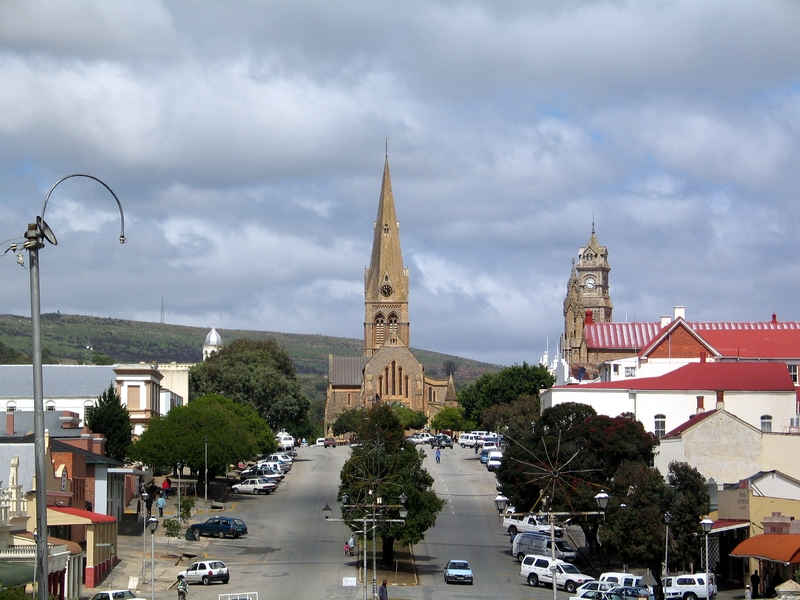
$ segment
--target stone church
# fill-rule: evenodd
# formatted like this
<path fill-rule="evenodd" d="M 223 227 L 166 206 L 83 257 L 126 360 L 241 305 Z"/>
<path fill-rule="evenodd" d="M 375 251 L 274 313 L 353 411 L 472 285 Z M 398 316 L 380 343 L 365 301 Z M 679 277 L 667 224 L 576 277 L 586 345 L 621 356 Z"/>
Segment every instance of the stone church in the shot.
<path fill-rule="evenodd" d="M 403 262 L 399 231 L 387 156 L 385 160 L 376 220 L 374 226 L 372 251 L 370 263 L 364 274 L 364 350 L 361 356 L 329 356 L 328 384 L 325 411 L 325 428 L 327 433 L 339 414 L 349 409 L 370 406 L 376 402 L 400 403 L 411 409 L 422 412 L 430 419 L 445 406 L 454 406 L 458 403 L 452 374 L 448 379 L 436 379 L 426 376 L 422 365 L 410 351 L 409 273 Z"/>
<path fill-rule="evenodd" d="M 591 235 L 587 244 L 578 251 L 577 262 L 573 258 L 572 269 L 567 285 L 567 291 L 563 306 L 564 322 L 564 331 L 561 338 L 561 354 L 570 366 L 571 375 L 581 378 L 590 378 L 596 375 L 598 357 L 591 356 L 584 336 L 584 326 L 596 323 L 611 323 L 613 306 L 610 295 L 608 251 L 606 246 L 599 245 L 593 222 Z"/>

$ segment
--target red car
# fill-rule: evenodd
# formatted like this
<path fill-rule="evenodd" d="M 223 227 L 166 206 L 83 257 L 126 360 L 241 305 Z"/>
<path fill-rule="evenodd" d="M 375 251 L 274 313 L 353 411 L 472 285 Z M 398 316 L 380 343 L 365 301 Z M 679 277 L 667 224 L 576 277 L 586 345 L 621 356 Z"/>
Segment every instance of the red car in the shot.
<path fill-rule="evenodd" d="M 324 446 L 325 448 L 330 447 L 336 447 L 336 440 L 333 438 L 325 438 L 324 442 Z"/>

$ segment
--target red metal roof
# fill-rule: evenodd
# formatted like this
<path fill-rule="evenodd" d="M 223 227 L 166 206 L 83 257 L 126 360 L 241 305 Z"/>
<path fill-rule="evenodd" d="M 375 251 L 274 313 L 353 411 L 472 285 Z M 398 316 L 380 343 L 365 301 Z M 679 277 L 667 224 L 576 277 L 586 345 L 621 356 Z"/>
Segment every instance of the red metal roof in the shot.
<path fill-rule="evenodd" d="M 115 517 L 90 511 L 78 509 L 73 507 L 55 506 L 48 506 L 48 509 L 83 518 L 91 520 L 92 523 L 104 523 L 116 521 Z"/>
<path fill-rule="evenodd" d="M 785 322 L 703 322 L 694 321 L 685 323 L 723 355 L 729 357 L 756 358 L 800 358 L 800 322 L 793 321 Z M 663 331 L 659 322 L 642 322 L 634 323 L 613 322 L 588 324 L 584 326 L 588 349 L 618 349 L 639 350 L 645 348 Z"/>
<path fill-rule="evenodd" d="M 718 519 L 713 522 L 711 532 L 719 532 L 746 527 L 750 525 L 750 521 L 746 519 Z"/>
<path fill-rule="evenodd" d="M 577 390 L 592 389 L 666 390 L 753 391 L 788 391 L 795 392 L 795 387 L 785 364 L 774 362 L 707 362 L 705 363 L 691 363 L 658 377 L 631 379 L 609 382 L 600 382 L 578 385 L 559 386 L 555 389 L 573 389 Z"/>
<path fill-rule="evenodd" d="M 694 415 L 686 421 L 667 433 L 664 438 L 678 437 L 681 433 L 697 423 L 714 414 L 717 410 L 712 410 Z"/>

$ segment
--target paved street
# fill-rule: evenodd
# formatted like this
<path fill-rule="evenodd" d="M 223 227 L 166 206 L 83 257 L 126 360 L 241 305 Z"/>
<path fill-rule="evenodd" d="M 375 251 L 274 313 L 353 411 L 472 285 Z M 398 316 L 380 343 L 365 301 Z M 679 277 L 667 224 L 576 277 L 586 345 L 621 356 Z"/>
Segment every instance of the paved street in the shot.
<path fill-rule="evenodd" d="M 361 598 L 361 588 L 342 587 L 342 578 L 357 576 L 351 559 L 343 557 L 342 546 L 349 532 L 342 523 L 325 521 L 321 508 L 328 502 L 337 516 L 336 495 L 341 467 L 350 454 L 348 447 L 331 448 L 311 447 L 301 449 L 292 471 L 274 494 L 264 497 L 237 496 L 223 514 L 245 518 L 249 535 L 238 540 L 201 538 L 200 542 L 184 542 L 181 547 L 205 557 L 223 560 L 231 568 L 230 584 L 191 585 L 190 600 L 217 600 L 219 594 L 257 591 L 260 598 L 280 598 L 354 600 Z M 390 588 L 390 599 L 504 598 L 548 600 L 553 596 L 548 588 L 533 589 L 523 585 L 518 576 L 519 564 L 508 554 L 508 537 L 501 532 L 493 502 L 495 494 L 494 476 L 485 469 L 471 450 L 458 448 L 443 451 L 441 464 L 436 465 L 430 448 L 426 447 L 425 466 L 435 478 L 435 489 L 447 502 L 434 527 L 414 549 L 420 578 L 420 586 Z M 167 588 L 180 568 L 166 555 L 179 549 L 161 545 L 155 549 L 158 556 L 156 598 L 177 598 L 176 592 Z M 476 579 L 474 586 L 444 585 L 442 578 L 442 565 L 451 558 L 468 559 L 473 566 Z M 125 587 L 122 571 L 103 587 Z M 140 538 L 132 538 L 133 563 L 139 559 Z M 150 588 L 149 584 L 140 587 L 141 595 L 149 596 Z M 567 595 L 559 591 L 559 600 L 566 600 Z"/>

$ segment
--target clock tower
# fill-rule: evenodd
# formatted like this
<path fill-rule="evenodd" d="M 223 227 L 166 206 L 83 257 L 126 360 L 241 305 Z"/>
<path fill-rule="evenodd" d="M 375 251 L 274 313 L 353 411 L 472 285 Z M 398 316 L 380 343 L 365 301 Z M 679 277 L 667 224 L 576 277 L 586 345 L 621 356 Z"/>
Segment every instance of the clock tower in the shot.
<path fill-rule="evenodd" d="M 567 292 L 564 302 L 563 312 L 564 316 L 564 331 L 561 341 L 562 356 L 572 365 L 585 361 L 584 326 L 589 310 L 593 322 L 611 322 L 613 306 L 610 296 L 608 252 L 606 247 L 599 244 L 593 223 L 590 238 L 586 246 L 579 249 L 577 259 L 573 259 L 572 271 L 567 286 Z"/>
<path fill-rule="evenodd" d="M 377 215 L 374 227 L 373 244 L 370 265 L 365 271 L 364 283 L 365 287 L 364 353 L 366 357 L 372 357 L 382 346 L 409 346 L 410 336 L 408 309 L 408 270 L 404 267 L 399 236 L 399 229 L 393 195 L 387 154 L 385 161 Z"/>

